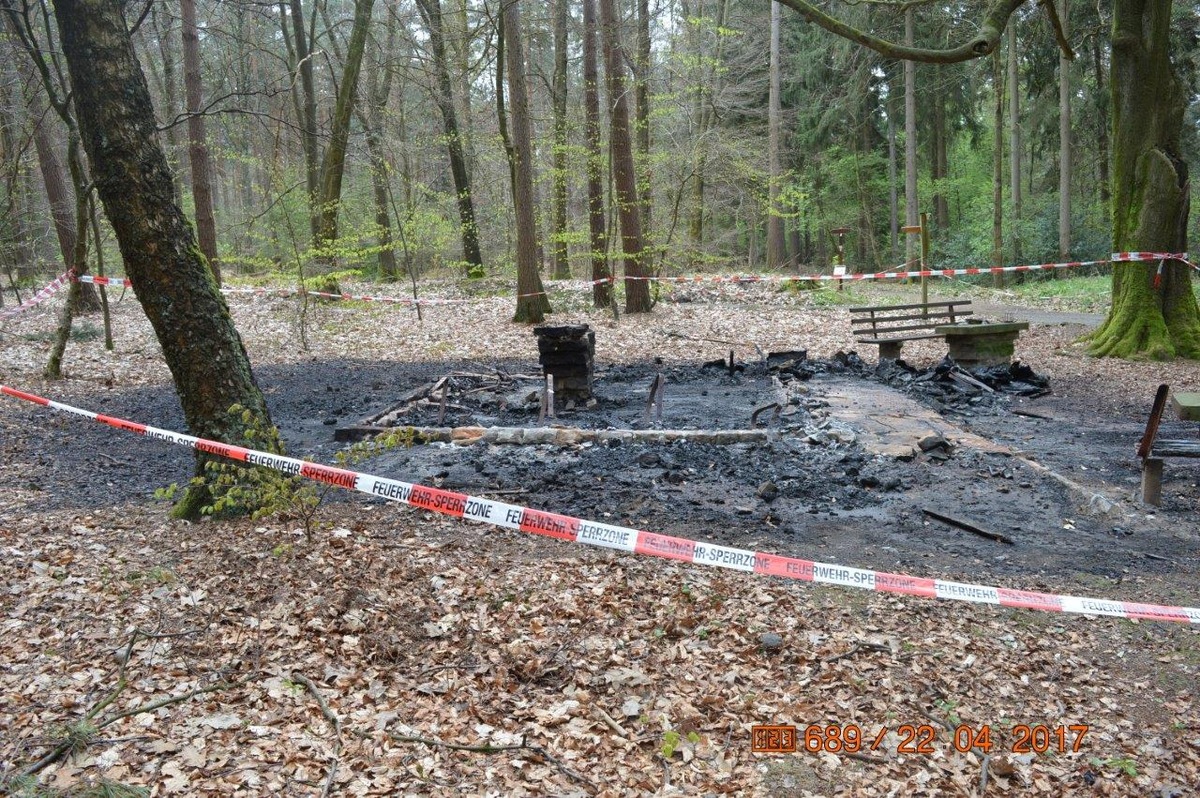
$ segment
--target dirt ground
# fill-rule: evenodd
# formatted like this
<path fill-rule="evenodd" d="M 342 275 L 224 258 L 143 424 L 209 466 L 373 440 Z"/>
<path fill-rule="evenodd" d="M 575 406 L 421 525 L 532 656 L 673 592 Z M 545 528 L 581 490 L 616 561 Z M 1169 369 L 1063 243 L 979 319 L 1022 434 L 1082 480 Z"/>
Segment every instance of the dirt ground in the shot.
<path fill-rule="evenodd" d="M 237 680 L 237 686 L 114 723 L 121 734 L 41 773 L 58 788 L 109 778 L 165 793 L 528 794 L 1193 794 L 1200 743 L 1193 703 L 1200 644 L 1194 629 L 953 605 L 718 574 L 455 525 L 354 493 L 328 493 L 312 541 L 288 521 L 172 523 L 154 490 L 190 476 L 189 452 L 8 399 L 0 404 L 0 500 L 5 655 L 0 663 L 0 779 L 46 752 L 40 741 L 73 722 L 114 684 L 119 665 L 96 656 L 127 643 L 134 627 L 182 637 L 150 639 L 135 688 L 146 697 Z M 796 348 L 825 363 L 855 348 L 844 306 L 756 286 L 672 293 L 645 320 L 590 312 L 579 295 L 555 296 L 560 320 L 587 321 L 597 331 L 597 408 L 559 413 L 559 425 L 655 427 L 641 416 L 652 376 L 668 377 L 662 428 L 748 429 L 753 408 L 787 397 L 766 444 L 630 444 L 558 447 L 425 445 L 390 450 L 356 465 L 357 470 L 655 532 L 846 565 L 1052 592 L 1194 606 L 1200 604 L 1200 467 L 1168 460 L 1162 508 L 1138 502 L 1139 465 L 1133 455 L 1157 383 L 1195 390 L 1200 378 L 1196 364 L 1112 363 L 1088 360 L 1078 342 L 1094 316 L 988 302 L 987 316 L 1031 320 L 1016 355 L 1050 380 L 1050 395 L 941 403 L 874 378 L 875 353 L 859 348 L 867 369 L 824 368 L 802 380 L 768 371 L 761 353 Z M 347 303 L 310 309 L 303 352 L 293 300 L 235 297 L 230 303 L 289 454 L 330 464 L 340 447 L 332 433 L 388 409 L 401 393 L 451 373 L 525 375 L 538 371 L 530 330 L 507 323 L 508 299 L 427 308 L 420 323 L 406 310 Z M 53 307 L 9 321 L 0 335 L 0 382 L 110 415 L 181 430 L 181 412 L 145 321 L 129 298 L 116 305 L 117 351 L 106 353 L 97 339 L 70 344 L 66 380 L 48 385 L 39 378 Z M 943 734 L 935 753 L 750 755 L 747 728 L 753 723 L 858 724 L 871 730 L 931 722 Z M 1096 733 L 1082 751 L 1024 757 L 1014 750 L 956 752 L 946 743 L 955 725 L 1012 729 L 1021 723 L 1092 725 Z M 869 419 L 915 406 L 932 418 L 949 445 L 899 458 L 873 454 Z M 445 424 L 538 424 L 517 380 L 510 404 L 449 410 Z M 905 359 L 922 369 L 940 360 L 942 343 L 907 343 Z M 1011 540 L 1002 544 L 930 518 L 926 510 L 968 521 Z M 745 369 L 733 375 L 699 365 L 732 351 Z M 1198 425 L 1166 419 L 1162 435 L 1195 438 Z M 461 752 L 432 740 L 516 748 Z M 877 288 L 869 298 L 903 300 L 905 289 Z M 869 393 L 879 410 L 846 407 Z M 782 653 L 762 635 L 783 635 Z"/>

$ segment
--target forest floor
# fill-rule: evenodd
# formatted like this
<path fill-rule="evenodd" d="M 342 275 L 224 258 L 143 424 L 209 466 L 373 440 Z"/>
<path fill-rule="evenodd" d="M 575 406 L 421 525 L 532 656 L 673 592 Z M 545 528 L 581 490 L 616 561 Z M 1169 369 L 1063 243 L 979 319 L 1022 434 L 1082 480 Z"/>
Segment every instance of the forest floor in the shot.
<path fill-rule="evenodd" d="M 326 492 L 311 531 L 295 519 L 174 522 L 154 490 L 190 476 L 189 451 L 8 399 L 0 401 L 0 784 L 26 770 L 66 737 L 77 753 L 37 772 L 42 789 L 70 791 L 103 781 L 148 787 L 152 795 L 1192 795 L 1200 777 L 1200 631 L 1195 626 L 1066 615 L 906 597 L 767 578 L 593 549 L 452 520 L 352 493 Z M 1050 395 L 942 402 L 874 380 L 875 352 L 859 350 L 867 366 L 842 368 L 835 354 L 855 349 L 846 306 L 913 299 L 914 286 L 856 286 L 842 294 L 721 285 L 670 290 L 648 317 L 591 311 L 585 292 L 554 292 L 555 322 L 587 322 L 596 330 L 598 411 L 560 415 L 559 424 L 654 426 L 638 419 L 654 373 L 668 376 L 663 426 L 750 428 L 750 411 L 785 392 L 794 408 L 760 445 L 658 444 L 393 448 L 353 466 L 362 471 L 654 532 L 863 568 L 1054 593 L 1187 606 L 1200 606 L 1200 471 L 1189 461 L 1167 461 L 1163 507 L 1140 505 L 1135 450 L 1156 385 L 1200 387 L 1197 364 L 1093 361 L 1077 339 L 1101 319 L 1091 309 L 1052 303 L 1014 307 L 1011 295 L 973 292 L 981 316 L 1030 320 L 1016 356 L 1050 381 Z M 449 374 L 518 376 L 538 371 L 530 328 L 511 324 L 512 299 L 495 296 L 422 310 L 363 303 L 310 304 L 302 323 L 295 298 L 233 296 L 230 307 L 290 454 L 330 464 L 340 448 L 332 433 L 391 407 L 402 393 Z M 95 316 L 79 321 L 60 383 L 40 379 L 58 300 L 7 322 L 0 331 L 0 383 L 107 414 L 178 431 L 183 421 L 160 351 L 135 300 L 114 302 L 115 352 L 104 351 Z M 873 453 L 870 418 L 850 406 L 863 396 L 934 426 L 951 445 L 900 459 Z M 752 754 L 751 725 L 792 725 L 863 738 L 862 750 Z M 537 424 L 515 387 L 514 407 L 451 406 L 444 424 Z M 760 363 L 764 352 L 801 349 L 829 366 L 783 384 Z M 906 343 L 905 360 L 921 368 L 938 363 L 943 342 Z M 1013 541 L 1002 544 L 933 520 L 926 510 L 967 520 Z M 699 367 L 732 351 L 746 369 L 734 375 Z M 1197 425 L 1166 419 L 1163 435 L 1194 437 Z M 953 284 L 935 283 L 933 299 L 960 296 Z"/>

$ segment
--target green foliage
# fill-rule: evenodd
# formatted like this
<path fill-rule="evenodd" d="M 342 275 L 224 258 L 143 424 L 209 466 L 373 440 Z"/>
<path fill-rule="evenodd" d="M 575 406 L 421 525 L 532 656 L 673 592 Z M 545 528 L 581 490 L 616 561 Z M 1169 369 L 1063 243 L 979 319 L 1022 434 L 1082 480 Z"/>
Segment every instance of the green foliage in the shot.
<path fill-rule="evenodd" d="M 335 454 L 335 460 L 339 466 L 346 467 L 356 465 L 391 450 L 398 448 L 410 448 L 420 441 L 420 437 L 413 427 L 402 427 L 389 432 L 380 434 L 369 440 L 360 441 Z"/>
<path fill-rule="evenodd" d="M 299 520 L 303 522 L 307 541 L 311 542 L 316 522 L 316 515 L 324 493 L 298 476 L 288 476 L 272 469 L 259 466 L 247 466 L 214 459 L 204 463 L 207 478 L 198 477 L 192 481 L 193 486 L 207 486 L 211 501 L 201 507 L 201 514 L 216 517 L 231 517 L 249 514 L 253 519 L 274 517 L 284 521 Z M 250 410 L 239 405 L 230 407 L 230 415 L 239 416 L 244 429 L 243 436 L 245 447 L 282 452 L 278 428 L 265 426 Z"/>
<path fill-rule="evenodd" d="M 659 752 L 664 759 L 670 759 L 679 749 L 684 739 L 694 745 L 700 741 L 700 735 L 694 731 L 687 732 L 686 736 L 682 736 L 678 731 L 672 730 L 667 730 L 663 735 L 660 744 Z"/>
<path fill-rule="evenodd" d="M 363 272 L 358 269 L 347 269 L 343 270 L 333 271 L 304 278 L 302 282 L 305 290 L 325 293 L 342 294 L 340 283 L 343 280 L 362 278 Z"/>
<path fill-rule="evenodd" d="M 1126 776 L 1133 778 L 1137 776 L 1138 772 L 1135 760 L 1126 757 L 1114 758 L 1104 758 L 1094 757 L 1088 760 L 1092 766 L 1099 768 L 1111 768 L 1116 770 Z"/>

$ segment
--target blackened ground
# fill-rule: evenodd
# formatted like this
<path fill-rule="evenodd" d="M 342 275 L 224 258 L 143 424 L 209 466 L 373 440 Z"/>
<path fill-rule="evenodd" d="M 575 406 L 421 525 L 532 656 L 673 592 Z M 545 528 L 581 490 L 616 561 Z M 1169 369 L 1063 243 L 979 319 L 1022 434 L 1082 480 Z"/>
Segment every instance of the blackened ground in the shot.
<path fill-rule="evenodd" d="M 662 427 L 748 428 L 753 408 L 790 395 L 773 440 L 763 445 L 591 445 L 578 448 L 434 445 L 392 450 L 356 466 L 360 470 L 573 515 L 692 538 L 862 567 L 981 580 L 992 574 L 1010 576 L 1028 587 L 1053 587 L 1063 574 L 1085 574 L 1119 580 L 1142 573 L 1196 574 L 1200 560 L 1199 491 L 1195 461 L 1168 461 L 1164 507 L 1153 514 L 1134 502 L 1140 473 L 1132 452 L 1142 430 L 1145 408 L 1114 405 L 1083 383 L 1038 399 L 969 396 L 941 406 L 956 424 L 1014 449 L 1117 503 L 1107 516 L 1084 511 L 1088 499 L 1013 457 L 961 448 L 945 460 L 922 455 L 907 462 L 872 457 L 855 444 L 824 435 L 807 442 L 827 371 L 855 374 L 859 365 L 836 364 L 803 377 L 753 365 L 734 375 L 697 366 L 664 369 L 668 380 Z M 189 478 L 193 462 L 189 451 L 66 415 L 9 401 L 0 417 L 0 490 L 35 491 L 28 510 L 106 506 L 128 501 L 152 501 L 154 489 Z M 454 372 L 519 375 L 537 372 L 531 362 L 414 364 L 325 359 L 255 371 L 291 454 L 323 462 L 334 459 L 333 431 L 389 409 L 404 392 Z M 642 418 L 651 378 L 660 367 L 647 363 L 599 368 L 597 409 L 568 412 L 558 422 L 577 426 L 656 426 Z M 61 398 L 89 409 L 170 429 L 182 429 L 182 416 L 174 392 L 164 389 L 98 390 Z M 480 413 L 487 424 L 536 424 L 536 406 L 519 401 L 536 383 L 510 391 L 515 402 Z M 1014 539 L 1014 545 L 999 544 L 925 517 L 924 508 L 960 518 Z M 1195 426 L 1167 420 L 1162 433 L 1173 437 L 1195 436 Z M 352 504 L 378 501 L 359 494 L 333 491 L 327 500 Z M 481 419 L 447 413 L 447 426 Z M 411 423 L 430 423 L 431 404 Z M 1029 410 L 1048 419 L 1014 415 L 1011 409 Z"/>

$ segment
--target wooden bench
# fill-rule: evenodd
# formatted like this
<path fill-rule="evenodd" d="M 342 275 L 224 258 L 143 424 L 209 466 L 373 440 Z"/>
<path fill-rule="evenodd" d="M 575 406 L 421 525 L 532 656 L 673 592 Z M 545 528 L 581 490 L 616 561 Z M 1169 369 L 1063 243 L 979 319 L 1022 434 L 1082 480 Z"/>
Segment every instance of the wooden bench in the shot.
<path fill-rule="evenodd" d="M 1164 384 L 1159 386 L 1143 436 L 1138 446 L 1137 455 L 1143 462 L 1142 483 L 1142 501 L 1155 507 L 1161 505 L 1162 491 L 1163 459 L 1168 458 L 1200 458 L 1200 440 L 1162 439 L 1157 438 L 1159 425 L 1167 402 L 1169 386 Z M 1180 418 L 1186 420 L 1200 420 L 1200 393 L 1175 393 L 1173 403 Z"/>
<path fill-rule="evenodd" d="M 943 338 L 945 334 L 934 332 L 936 327 L 954 324 L 961 318 L 972 315 L 970 299 L 918 304 L 850 308 L 852 330 L 858 342 L 878 345 L 880 359 L 899 359 L 903 342 L 915 340 Z"/>

